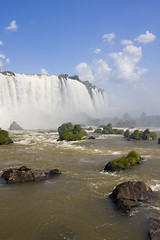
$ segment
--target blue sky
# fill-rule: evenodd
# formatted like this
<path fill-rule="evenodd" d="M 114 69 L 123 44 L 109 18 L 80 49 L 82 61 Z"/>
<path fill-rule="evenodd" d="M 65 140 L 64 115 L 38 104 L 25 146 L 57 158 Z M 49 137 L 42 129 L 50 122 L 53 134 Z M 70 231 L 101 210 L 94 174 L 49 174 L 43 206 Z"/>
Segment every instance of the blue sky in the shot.
<path fill-rule="evenodd" d="M 30 0 L 26 1 L 18 0 L 1 0 L 0 29 L 0 68 L 3 70 L 10 70 L 17 73 L 32 73 L 57 74 L 66 73 L 70 75 L 78 74 L 80 79 L 90 81 L 98 87 L 105 89 L 108 101 L 108 110 L 109 114 L 113 114 L 127 111 L 134 114 L 138 114 L 143 110 L 149 114 L 160 114 L 159 102 L 160 78 L 160 29 L 159 25 L 160 21 L 160 0 L 55 0 Z"/>

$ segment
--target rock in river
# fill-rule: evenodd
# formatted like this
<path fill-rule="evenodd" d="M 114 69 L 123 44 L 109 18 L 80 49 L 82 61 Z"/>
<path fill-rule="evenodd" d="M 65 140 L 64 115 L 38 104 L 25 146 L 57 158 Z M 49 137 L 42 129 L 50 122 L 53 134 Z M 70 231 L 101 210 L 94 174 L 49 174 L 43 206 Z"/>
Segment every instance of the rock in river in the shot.
<path fill-rule="evenodd" d="M 45 172 L 37 170 L 32 169 L 25 166 L 23 166 L 19 168 L 12 168 L 5 170 L 1 176 L 3 178 L 6 180 L 6 183 L 22 183 L 26 182 L 39 181 L 45 179 L 54 175 L 56 175 L 60 174 L 60 171 L 57 169 L 53 169 L 47 172 Z"/>
<path fill-rule="evenodd" d="M 150 217 L 149 220 L 149 235 L 151 240 L 160 240 L 160 219 L 158 219 Z"/>
<path fill-rule="evenodd" d="M 23 130 L 23 128 L 14 121 L 13 121 L 9 128 L 9 130 Z"/>
<path fill-rule="evenodd" d="M 150 199 L 150 196 L 152 192 L 151 188 L 147 186 L 144 182 L 140 181 L 136 182 L 137 181 L 129 181 L 120 184 L 115 187 L 117 188 L 115 188 L 110 196 L 115 204 L 117 205 L 118 209 L 123 210 L 121 211 L 126 212 L 130 211 L 133 207 L 136 207 L 140 205 L 142 201 L 143 202 L 144 202 Z"/>

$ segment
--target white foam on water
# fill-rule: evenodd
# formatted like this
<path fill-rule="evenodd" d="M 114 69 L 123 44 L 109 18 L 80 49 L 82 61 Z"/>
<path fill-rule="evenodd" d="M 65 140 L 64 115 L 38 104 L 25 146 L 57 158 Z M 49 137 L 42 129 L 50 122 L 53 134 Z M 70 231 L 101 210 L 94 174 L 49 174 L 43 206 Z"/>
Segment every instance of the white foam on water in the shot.
<path fill-rule="evenodd" d="M 119 155 L 123 153 L 120 151 L 115 151 L 109 150 L 103 155 Z"/>
<path fill-rule="evenodd" d="M 64 141 L 62 142 L 58 142 L 58 146 L 57 144 L 56 148 L 71 149 L 75 149 L 84 151 L 85 149 L 85 147 L 78 145 L 72 144 L 76 142 L 70 142 Z"/>
<path fill-rule="evenodd" d="M 102 170 L 100 173 L 100 174 L 105 175 L 117 177 L 119 175 L 115 172 L 109 172 Z"/>
<path fill-rule="evenodd" d="M 150 208 L 155 210 L 160 211 L 160 207 L 152 206 L 150 206 Z"/>
<path fill-rule="evenodd" d="M 152 190 L 153 191 L 160 191 L 160 183 L 156 183 L 155 185 L 150 185 L 150 187 Z"/>
<path fill-rule="evenodd" d="M 99 153 L 103 153 L 103 151 L 98 149 L 94 149 L 94 152 Z"/>
<path fill-rule="evenodd" d="M 14 142 L 21 145 L 27 145 L 31 144 L 31 140 L 27 138 L 24 140 L 22 140 L 18 142 Z"/>
<path fill-rule="evenodd" d="M 121 151 L 117 151 L 110 153 L 113 155 L 117 155 L 121 154 Z"/>

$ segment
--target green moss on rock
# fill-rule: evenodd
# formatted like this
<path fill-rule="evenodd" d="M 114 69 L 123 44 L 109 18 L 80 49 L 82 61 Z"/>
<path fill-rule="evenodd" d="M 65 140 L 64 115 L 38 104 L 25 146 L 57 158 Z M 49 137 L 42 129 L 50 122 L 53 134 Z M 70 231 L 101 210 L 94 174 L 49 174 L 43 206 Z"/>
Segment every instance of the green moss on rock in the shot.
<path fill-rule="evenodd" d="M 127 156 L 123 156 L 119 158 L 115 159 L 111 161 L 105 166 L 104 170 L 106 171 L 110 171 L 114 172 L 112 171 L 122 170 L 135 165 L 141 163 L 142 159 L 138 153 L 134 151 L 132 151 L 128 153 Z"/>
<path fill-rule="evenodd" d="M 112 123 L 107 124 L 109 125 L 102 125 L 93 132 L 95 133 L 110 134 L 123 134 L 124 132 L 124 130 L 122 129 L 116 129 L 112 128 Z"/>
<path fill-rule="evenodd" d="M 13 143 L 12 139 L 9 137 L 9 135 L 8 131 L 4 130 L 0 128 L 0 146 L 2 144 L 6 144 Z"/>
<path fill-rule="evenodd" d="M 60 140 L 64 140 L 71 141 L 81 140 L 84 136 L 87 136 L 87 134 L 85 130 L 81 127 L 82 126 L 78 124 L 74 125 L 71 123 L 66 123 L 62 124 L 58 129 L 59 135 L 60 136 Z"/>
<path fill-rule="evenodd" d="M 138 129 L 134 130 L 134 131 L 129 137 L 129 133 L 128 132 L 126 132 L 130 130 L 126 130 L 125 134 L 124 132 L 124 137 L 127 138 L 137 140 L 156 140 L 157 138 L 157 134 L 155 132 L 151 132 L 149 129 L 143 130 L 145 131 L 140 131 Z"/>

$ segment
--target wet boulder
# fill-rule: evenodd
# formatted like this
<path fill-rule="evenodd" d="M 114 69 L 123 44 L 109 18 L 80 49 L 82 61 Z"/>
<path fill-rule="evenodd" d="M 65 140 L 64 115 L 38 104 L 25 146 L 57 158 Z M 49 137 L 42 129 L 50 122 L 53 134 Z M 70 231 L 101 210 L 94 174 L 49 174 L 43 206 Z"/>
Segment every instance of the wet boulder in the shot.
<path fill-rule="evenodd" d="M 122 167 L 118 166 L 112 161 L 108 162 L 105 166 L 104 171 L 111 172 L 113 172 L 123 170 Z"/>
<path fill-rule="evenodd" d="M 159 240 L 160 238 L 160 219 L 158 219 L 150 217 L 149 220 L 149 235 L 151 240 Z"/>
<path fill-rule="evenodd" d="M 45 173 L 49 176 L 52 176 L 57 175 L 61 173 L 59 170 L 60 169 L 53 169 L 51 170 L 47 173 Z"/>
<path fill-rule="evenodd" d="M 40 170 L 35 170 L 31 168 L 24 166 L 23 166 L 19 168 L 11 168 L 4 171 L 1 176 L 3 178 L 6 180 L 6 183 L 22 183 L 26 182 L 39 181 L 45 179 L 54 175 L 60 174 L 60 171 L 57 169 L 53 169 L 48 172 L 38 171 Z"/>
<path fill-rule="evenodd" d="M 147 186 L 144 182 L 140 181 L 136 182 L 137 181 L 129 181 L 120 184 L 115 187 L 117 188 L 115 188 L 110 196 L 110 197 L 116 205 L 121 211 L 126 212 L 130 211 L 133 207 L 136 207 L 140 205 L 141 203 L 146 201 L 149 200 L 152 192 L 151 188 Z"/>

